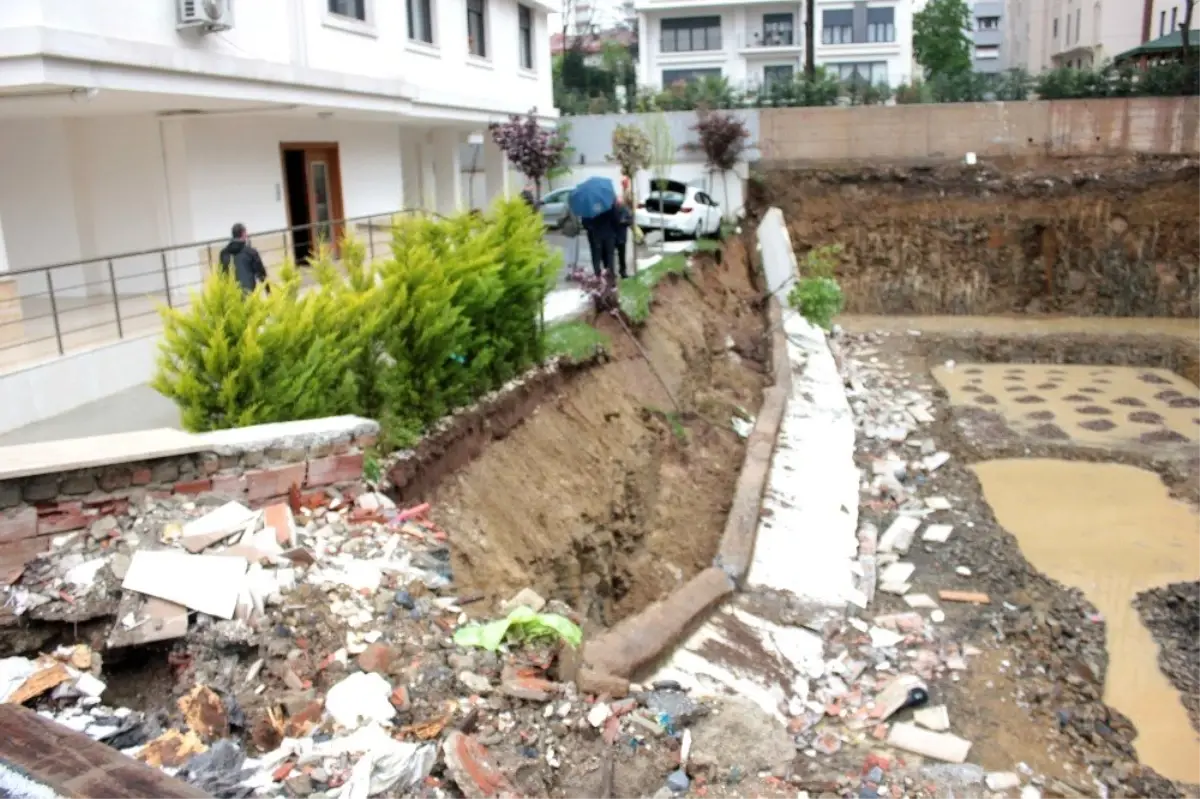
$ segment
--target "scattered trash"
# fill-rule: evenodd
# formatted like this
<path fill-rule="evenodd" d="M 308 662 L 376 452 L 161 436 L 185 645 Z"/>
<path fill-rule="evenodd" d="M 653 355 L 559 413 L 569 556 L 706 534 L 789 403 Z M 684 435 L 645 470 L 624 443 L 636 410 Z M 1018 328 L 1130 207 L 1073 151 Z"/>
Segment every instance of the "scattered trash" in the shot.
<path fill-rule="evenodd" d="M 385 678 L 375 673 L 357 672 L 349 675 L 330 689 L 325 699 L 325 709 L 338 725 L 348 729 L 354 729 L 365 723 L 390 721 L 397 713 L 390 700 L 392 688 Z"/>
<path fill-rule="evenodd" d="M 582 642 L 582 632 L 578 626 L 563 616 L 551 613 L 537 613 L 529 607 L 516 607 L 504 618 L 480 625 L 472 625 L 459 628 L 454 635 L 454 642 L 460 646 L 477 647 L 496 652 L 505 641 L 516 643 L 536 643 L 550 640 L 561 639 L 576 649 Z"/>

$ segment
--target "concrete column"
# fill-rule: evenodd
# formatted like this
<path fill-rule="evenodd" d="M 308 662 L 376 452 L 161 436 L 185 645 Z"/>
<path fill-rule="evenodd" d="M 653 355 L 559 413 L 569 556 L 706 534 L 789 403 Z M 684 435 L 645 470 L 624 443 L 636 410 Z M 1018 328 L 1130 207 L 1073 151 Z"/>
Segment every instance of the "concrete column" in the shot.
<path fill-rule="evenodd" d="M 421 145 L 418 139 L 412 132 L 402 129 L 400 134 L 402 185 L 403 183 L 402 204 L 404 209 L 415 209 L 423 207 L 422 179 L 424 170 L 421 158 Z"/>
<path fill-rule="evenodd" d="M 179 246 L 194 244 L 198 239 L 193 218 L 190 190 L 190 176 L 187 157 L 186 121 L 181 119 L 164 119 L 158 121 L 163 179 L 163 204 L 165 239 L 172 248 L 167 251 L 167 276 L 165 281 L 170 290 L 172 303 L 186 302 L 188 290 L 197 286 L 207 274 L 208 264 L 207 248 L 197 247 L 185 249 Z"/>
<path fill-rule="evenodd" d="M 486 133 L 483 145 L 484 158 L 486 205 L 490 205 L 499 197 L 507 198 L 510 196 L 508 175 L 509 167 L 506 155 L 500 149 L 492 140 Z"/>
<path fill-rule="evenodd" d="M 421 197 L 420 208 L 429 211 L 434 211 L 438 209 L 437 194 L 438 189 L 435 169 L 434 146 L 431 136 L 427 136 L 421 143 L 418 150 L 421 170 L 421 178 L 420 183 Z"/>
<path fill-rule="evenodd" d="M 80 260 L 100 256 L 97 250 L 93 209 L 92 179 L 87 145 L 89 120 L 82 118 L 63 119 L 73 207 Z M 102 296 L 112 294 L 107 279 L 107 270 L 105 264 L 87 263 L 81 267 L 55 270 L 54 281 L 63 287 L 62 295 L 71 297 Z"/>
<path fill-rule="evenodd" d="M 434 141 L 432 146 L 436 187 L 436 208 L 439 213 L 446 215 L 458 213 L 463 207 L 460 148 L 463 138 L 456 130 L 449 129 L 436 131 L 432 134 Z"/>

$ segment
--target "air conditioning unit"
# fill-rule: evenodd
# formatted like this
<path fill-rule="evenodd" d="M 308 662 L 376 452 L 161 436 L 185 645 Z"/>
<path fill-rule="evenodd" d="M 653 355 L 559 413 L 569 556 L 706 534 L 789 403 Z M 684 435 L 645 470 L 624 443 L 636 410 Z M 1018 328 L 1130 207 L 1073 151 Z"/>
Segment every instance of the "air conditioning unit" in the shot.
<path fill-rule="evenodd" d="M 177 4 L 177 30 L 194 30 L 203 34 L 230 30 L 233 26 L 232 0 L 174 0 Z"/>

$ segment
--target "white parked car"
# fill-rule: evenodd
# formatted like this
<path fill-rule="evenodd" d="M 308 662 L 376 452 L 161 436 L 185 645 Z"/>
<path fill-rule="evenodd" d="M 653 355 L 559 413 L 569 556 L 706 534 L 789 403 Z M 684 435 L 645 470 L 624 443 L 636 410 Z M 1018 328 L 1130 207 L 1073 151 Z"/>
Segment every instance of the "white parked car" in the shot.
<path fill-rule="evenodd" d="M 720 206 L 702 189 L 669 179 L 664 185 L 652 183 L 650 192 L 644 201 L 638 204 L 635 214 L 635 222 L 643 231 L 662 230 L 667 234 L 676 234 L 691 237 L 714 235 L 719 232 L 722 216 Z"/>

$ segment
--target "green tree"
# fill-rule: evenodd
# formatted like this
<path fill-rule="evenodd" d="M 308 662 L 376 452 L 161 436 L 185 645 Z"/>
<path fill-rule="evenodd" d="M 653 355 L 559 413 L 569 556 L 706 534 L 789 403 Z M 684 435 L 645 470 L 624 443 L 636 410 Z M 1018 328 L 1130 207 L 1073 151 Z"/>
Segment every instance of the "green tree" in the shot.
<path fill-rule="evenodd" d="M 972 68 L 971 58 L 972 44 L 966 33 L 970 30 L 970 10 L 965 0 L 931 0 L 923 10 L 913 16 L 913 48 L 917 60 L 930 78 L 955 76 L 970 72 Z"/>

